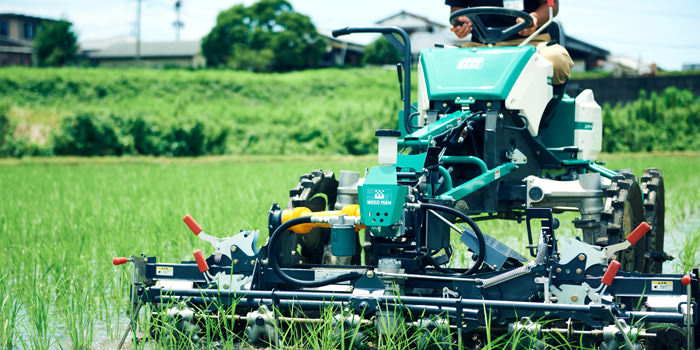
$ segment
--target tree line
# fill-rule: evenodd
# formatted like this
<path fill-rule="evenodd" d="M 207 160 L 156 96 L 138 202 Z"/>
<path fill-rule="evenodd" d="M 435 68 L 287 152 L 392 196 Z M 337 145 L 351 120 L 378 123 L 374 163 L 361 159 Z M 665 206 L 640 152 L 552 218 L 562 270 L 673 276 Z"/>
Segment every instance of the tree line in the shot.
<path fill-rule="evenodd" d="M 213 68 L 226 68 L 259 72 L 284 72 L 318 67 L 327 49 L 327 43 L 308 16 L 295 11 L 287 0 L 260 0 L 249 6 L 240 4 L 218 13 L 216 24 L 207 35 L 202 38 L 201 51 L 206 60 L 207 66 Z M 79 63 L 77 37 L 72 28 L 72 23 L 66 20 L 43 22 L 38 30 L 34 44 L 36 63 L 39 67 L 74 65 Z M 363 64 L 393 64 L 400 60 L 401 56 L 386 39 L 381 38 L 366 47 Z"/>

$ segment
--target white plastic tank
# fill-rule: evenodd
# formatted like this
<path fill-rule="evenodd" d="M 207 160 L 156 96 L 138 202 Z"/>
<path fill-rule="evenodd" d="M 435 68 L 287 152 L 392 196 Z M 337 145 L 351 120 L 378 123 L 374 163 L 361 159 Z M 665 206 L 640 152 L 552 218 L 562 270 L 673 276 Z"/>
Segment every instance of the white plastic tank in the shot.
<path fill-rule="evenodd" d="M 602 148 L 602 111 L 600 106 L 596 102 L 592 90 L 586 89 L 577 96 L 575 102 L 574 145 L 579 148 L 578 159 L 595 160 Z"/>

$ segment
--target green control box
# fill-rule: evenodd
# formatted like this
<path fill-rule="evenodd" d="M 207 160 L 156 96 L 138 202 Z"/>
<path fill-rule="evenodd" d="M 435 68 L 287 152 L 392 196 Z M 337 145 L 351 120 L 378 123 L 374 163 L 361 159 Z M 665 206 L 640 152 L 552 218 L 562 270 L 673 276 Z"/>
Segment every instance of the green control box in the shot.
<path fill-rule="evenodd" d="M 397 180 L 396 168 L 389 166 L 378 166 L 370 169 L 363 185 L 358 187 L 358 192 L 362 223 L 370 228 L 375 235 L 386 237 L 395 237 L 399 234 L 393 230 L 383 229 L 398 223 L 401 219 L 403 208 L 408 190 L 408 186 L 399 186 Z"/>

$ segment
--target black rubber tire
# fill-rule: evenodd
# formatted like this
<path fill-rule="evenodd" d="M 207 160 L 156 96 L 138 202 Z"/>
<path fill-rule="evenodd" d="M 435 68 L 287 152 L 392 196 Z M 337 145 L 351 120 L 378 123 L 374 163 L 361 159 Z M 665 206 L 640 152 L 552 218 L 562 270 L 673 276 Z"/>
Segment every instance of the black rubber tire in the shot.
<path fill-rule="evenodd" d="M 627 235 L 644 220 L 644 209 L 642 203 L 642 190 L 633 174 L 621 171 L 621 175 L 613 177 L 611 186 L 606 191 L 606 200 L 604 209 L 601 215 L 603 233 L 598 239 L 596 243 L 603 246 L 615 244 L 625 240 Z M 646 244 L 646 235 L 632 247 L 617 253 L 617 259 L 621 264 L 622 271 L 631 271 L 644 272 L 649 270 L 646 258 L 645 260 Z"/>
<path fill-rule="evenodd" d="M 314 170 L 314 171 L 300 176 L 299 182 L 295 187 L 290 190 L 290 197 L 287 205 L 287 209 L 301 207 L 305 207 L 314 212 L 329 210 L 333 210 L 337 197 L 338 182 L 335 178 L 333 171 Z M 301 257 L 294 262 L 298 262 L 316 264 L 320 264 L 324 263 L 324 249 L 329 240 L 330 228 L 315 228 L 305 235 L 296 235 L 290 231 L 286 233 L 287 237 L 281 237 L 280 245 L 283 253 L 290 250 L 292 244 L 296 247 L 297 242 L 301 247 Z M 287 259 L 282 257 L 281 266 L 287 266 Z"/>
<path fill-rule="evenodd" d="M 664 222 L 665 218 L 665 195 L 663 175 L 662 170 L 655 168 L 650 168 L 645 170 L 640 182 L 641 187 L 644 197 L 644 203 L 645 221 L 651 226 L 651 230 L 647 234 L 646 249 L 649 262 L 649 271 L 644 271 L 651 273 L 662 273 L 662 266 L 666 256 L 664 252 L 665 226 Z"/>

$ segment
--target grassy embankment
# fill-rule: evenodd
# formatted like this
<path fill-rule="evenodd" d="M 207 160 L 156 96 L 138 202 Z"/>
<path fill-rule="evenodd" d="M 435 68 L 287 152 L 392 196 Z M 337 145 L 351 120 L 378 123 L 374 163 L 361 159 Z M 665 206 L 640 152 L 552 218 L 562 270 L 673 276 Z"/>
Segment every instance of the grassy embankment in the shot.
<path fill-rule="evenodd" d="M 45 148 L 52 148 L 55 142 L 106 143 L 105 139 L 116 139 L 103 147 L 111 149 L 101 152 L 98 145 L 94 155 L 132 154 L 173 155 L 189 155 L 172 151 L 172 144 L 184 138 L 176 134 L 191 134 L 193 128 L 199 124 L 204 134 L 213 138 L 223 131 L 227 137 L 224 147 L 213 153 L 241 154 L 365 154 L 374 149 L 374 130 L 381 128 L 395 128 L 400 101 L 395 72 L 378 68 L 346 70 L 331 69 L 280 74 L 260 74 L 224 71 L 69 69 L 47 69 L 5 68 L 0 75 L 0 104 L 9 106 L 9 119 L 17 124 L 20 135 Z M 95 125 L 77 125 L 79 117 L 86 117 Z M 93 134 L 94 140 L 89 140 L 74 133 Z M 69 149 L 55 153 L 79 154 Z M 183 129 L 178 132 L 171 131 L 176 124 Z M 132 126 L 135 119 L 146 125 Z M 158 143 L 159 139 L 168 139 L 165 145 Z"/>
<path fill-rule="evenodd" d="M 395 128 L 401 106 L 395 71 L 378 68 L 350 69 L 327 69 L 279 74 L 256 74 L 245 72 L 220 71 L 79 69 L 73 68 L 49 69 L 3 68 L 0 72 L 0 156 L 45 155 L 111 155 L 134 154 L 177 156 L 192 156 L 208 154 L 325 154 L 367 154 L 375 151 L 374 130 L 381 128 Z M 663 93 L 644 95 L 636 102 L 623 106 L 604 106 L 604 151 L 612 152 L 700 150 L 700 144 L 700 101 L 690 92 L 670 88 Z"/>
<path fill-rule="evenodd" d="M 6 262 L 0 266 L 0 339 L 19 348 L 28 349 L 44 349 L 62 346 L 80 348 L 114 346 L 114 338 L 124 329 L 130 276 L 128 268 L 113 268 L 111 257 L 143 253 L 158 257 L 159 261 L 178 261 L 191 258 L 192 250 L 200 248 L 209 254 L 212 248 L 191 234 L 181 220 L 185 213 L 192 214 L 208 233 L 223 236 L 236 233 L 240 229 L 265 228 L 267 211 L 272 202 L 286 203 L 288 190 L 296 183 L 299 175 L 315 168 L 361 170 L 375 162 L 374 158 L 224 157 L 180 160 L 132 158 L 112 159 L 59 158 L 28 160 L 4 160 L 0 162 L 0 229 L 0 253 Z M 667 251 L 679 257 L 669 270 L 681 271 L 700 263 L 700 255 L 695 249 L 700 241 L 700 207 L 698 199 L 700 156 L 696 153 L 686 154 L 635 155 L 609 155 L 602 157 L 611 168 L 630 168 L 639 175 L 645 167 L 655 166 L 663 169 L 666 177 L 666 205 Z M 483 223 L 484 231 L 521 250 L 526 242 L 524 226 L 511 223 Z M 573 228 L 563 219 L 559 234 L 572 234 Z"/>

